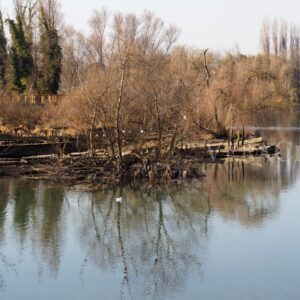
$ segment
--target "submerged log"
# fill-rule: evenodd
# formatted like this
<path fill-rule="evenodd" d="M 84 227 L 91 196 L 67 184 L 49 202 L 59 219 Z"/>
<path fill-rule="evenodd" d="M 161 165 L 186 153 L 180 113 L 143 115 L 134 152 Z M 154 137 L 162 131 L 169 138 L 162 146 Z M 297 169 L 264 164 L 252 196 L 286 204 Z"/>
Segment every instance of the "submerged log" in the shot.
<path fill-rule="evenodd" d="M 0 166 L 8 166 L 19 165 L 24 164 L 19 160 L 7 160 L 5 161 L 0 161 Z"/>
<path fill-rule="evenodd" d="M 0 158 L 20 158 L 24 157 L 41 155 L 58 154 L 66 154 L 74 152 L 78 150 L 75 142 L 71 142 L 65 141 L 67 142 L 55 142 L 33 143 L 8 143 L 0 145 Z"/>

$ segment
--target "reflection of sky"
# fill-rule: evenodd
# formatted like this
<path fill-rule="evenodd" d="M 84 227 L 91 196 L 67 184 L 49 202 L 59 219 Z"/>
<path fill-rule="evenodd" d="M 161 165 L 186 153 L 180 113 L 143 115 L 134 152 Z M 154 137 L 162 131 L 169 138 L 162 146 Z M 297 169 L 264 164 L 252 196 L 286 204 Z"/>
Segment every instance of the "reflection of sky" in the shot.
<path fill-rule="evenodd" d="M 201 283 L 198 278 L 192 278 L 188 286 L 192 292 L 189 296 L 198 298 L 211 299 L 298 299 L 300 291 L 298 282 L 300 274 L 300 259 L 299 255 L 300 245 L 298 237 L 299 233 L 299 219 L 298 214 L 300 207 L 299 197 L 300 189 L 300 185 L 298 181 L 296 186 L 287 193 L 283 194 L 280 198 L 280 211 L 276 218 L 267 219 L 263 227 L 247 229 L 244 227 L 236 226 L 236 223 L 224 220 L 220 218 L 214 220 L 213 224 L 214 230 L 209 243 L 210 254 L 207 260 L 207 266 L 203 272 L 205 274 L 204 279 Z M 199 289 L 193 289 L 198 283 Z"/>

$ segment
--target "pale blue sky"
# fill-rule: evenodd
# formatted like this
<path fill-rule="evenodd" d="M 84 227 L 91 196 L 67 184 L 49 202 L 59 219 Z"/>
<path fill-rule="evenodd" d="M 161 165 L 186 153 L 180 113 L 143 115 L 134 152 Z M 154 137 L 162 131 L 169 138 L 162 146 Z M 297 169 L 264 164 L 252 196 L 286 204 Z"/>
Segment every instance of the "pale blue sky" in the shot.
<path fill-rule="evenodd" d="M 140 13 L 145 9 L 153 11 L 167 23 L 171 23 L 177 26 L 181 31 L 180 42 L 193 46 L 218 50 L 232 49 L 238 47 L 243 53 L 254 53 L 258 51 L 259 47 L 259 33 L 262 20 L 266 17 L 284 19 L 290 22 L 300 25 L 300 0 L 253 0 L 249 1 L 237 0 L 146 0 L 61 0 L 65 23 L 74 25 L 78 29 L 86 30 L 87 26 L 87 22 L 92 13 L 93 9 L 104 7 L 111 11 L 132 12 Z M 0 0 L 0 6 L 7 14 L 12 4 L 12 0 Z"/>

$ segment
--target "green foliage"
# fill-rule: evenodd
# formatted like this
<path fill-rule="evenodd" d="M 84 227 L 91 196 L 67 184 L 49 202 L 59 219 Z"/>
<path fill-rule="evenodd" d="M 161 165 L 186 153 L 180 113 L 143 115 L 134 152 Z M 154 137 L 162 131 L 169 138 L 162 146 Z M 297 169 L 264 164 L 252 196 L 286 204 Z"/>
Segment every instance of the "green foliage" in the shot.
<path fill-rule="evenodd" d="M 6 67 L 7 55 L 7 51 L 6 47 L 7 45 L 7 41 L 5 36 L 3 20 L 1 10 L 0 12 L 0 87 L 1 87 L 5 84 L 6 80 Z"/>
<path fill-rule="evenodd" d="M 25 92 L 26 86 L 23 80 L 22 82 L 21 72 L 19 64 L 19 58 L 17 52 L 16 54 L 16 49 L 12 47 L 10 50 L 10 60 L 12 68 L 12 72 L 11 85 L 12 90 L 16 91 L 19 93 Z"/>
<path fill-rule="evenodd" d="M 40 92 L 47 94 L 56 94 L 58 91 L 60 82 L 60 78 L 62 69 L 62 49 L 59 42 L 59 37 L 58 32 L 53 23 L 49 21 L 43 9 L 41 9 L 40 20 L 40 42 L 39 46 L 40 60 L 40 74 L 39 78 L 38 85 Z"/>
<path fill-rule="evenodd" d="M 23 22 L 21 16 L 17 16 L 17 22 L 11 19 L 7 20 L 11 36 L 10 60 L 12 67 L 12 89 L 18 92 L 23 92 L 26 87 L 26 83 L 27 79 L 31 76 L 34 69 L 34 63 L 31 52 L 31 44 L 27 40 L 25 36 Z"/>

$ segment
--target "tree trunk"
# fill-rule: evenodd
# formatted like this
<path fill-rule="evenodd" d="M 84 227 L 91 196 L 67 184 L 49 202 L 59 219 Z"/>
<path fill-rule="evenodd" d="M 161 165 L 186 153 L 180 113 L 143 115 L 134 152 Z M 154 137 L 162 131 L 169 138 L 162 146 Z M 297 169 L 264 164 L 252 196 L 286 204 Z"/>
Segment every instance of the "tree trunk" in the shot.
<path fill-rule="evenodd" d="M 158 134 L 158 147 L 157 156 L 159 156 L 161 152 L 162 140 L 162 130 L 160 114 L 158 102 L 158 98 L 159 97 L 155 96 L 155 106 L 157 118 Z"/>
<path fill-rule="evenodd" d="M 210 85 L 210 79 L 211 77 L 209 69 L 207 65 L 207 59 L 206 55 L 208 51 L 208 49 L 205 49 L 203 53 L 204 57 L 204 66 L 206 73 L 207 77 L 206 75 L 206 82 L 208 88 Z"/>
<path fill-rule="evenodd" d="M 123 94 L 125 77 L 127 61 L 127 56 L 122 63 L 121 70 L 121 75 L 119 87 L 119 92 L 117 105 L 116 122 L 117 137 L 118 151 L 119 158 L 118 159 L 118 169 L 119 171 L 122 167 L 122 141 L 121 132 L 122 134 L 121 127 L 121 110 L 123 102 Z"/>

